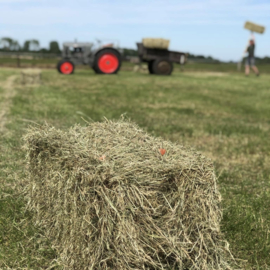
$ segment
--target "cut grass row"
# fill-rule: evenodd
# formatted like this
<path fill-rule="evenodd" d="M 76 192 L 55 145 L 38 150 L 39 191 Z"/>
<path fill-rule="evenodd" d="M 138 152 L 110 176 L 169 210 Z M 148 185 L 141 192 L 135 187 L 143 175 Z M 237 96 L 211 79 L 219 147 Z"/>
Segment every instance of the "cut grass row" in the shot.
<path fill-rule="evenodd" d="M 270 160 L 269 156 L 270 148 L 269 136 L 270 94 L 269 90 L 270 76 L 264 74 L 259 78 L 253 77 L 245 78 L 243 74 L 226 74 L 222 76 L 209 73 L 175 72 L 171 77 L 161 77 L 123 71 L 117 76 L 98 76 L 89 70 L 79 70 L 72 76 L 62 76 L 53 70 L 43 70 L 43 85 L 36 87 L 21 87 L 18 80 L 15 86 L 17 93 L 13 100 L 5 131 L 1 133 L 0 147 L 0 233 L 0 251 L 0 269 L 6 265 L 11 268 L 42 269 L 49 265 L 56 255 L 40 231 L 33 224 L 30 213 L 23 212 L 24 202 L 19 195 L 14 196 L 14 185 L 19 191 L 22 187 L 16 184 L 24 175 L 23 153 L 21 149 L 21 138 L 31 121 L 41 124 L 45 121 L 60 128 L 66 128 L 78 123 L 85 125 L 85 120 L 101 121 L 104 116 L 109 119 L 117 119 L 123 113 L 151 133 L 184 144 L 192 145 L 213 159 L 219 179 L 218 183 L 223 196 L 224 217 L 222 223 L 222 229 L 235 257 L 239 259 L 243 269 L 268 269 L 270 262 L 269 254 L 270 250 L 269 232 L 270 228 L 270 214 L 268 210 L 270 201 Z M 0 85 L 11 75 L 20 73 L 17 69 L 0 69 Z"/>

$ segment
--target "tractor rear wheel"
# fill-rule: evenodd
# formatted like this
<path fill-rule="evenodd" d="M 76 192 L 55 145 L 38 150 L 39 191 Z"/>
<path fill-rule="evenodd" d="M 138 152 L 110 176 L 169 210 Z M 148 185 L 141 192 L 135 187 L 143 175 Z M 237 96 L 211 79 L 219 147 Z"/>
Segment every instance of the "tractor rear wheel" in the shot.
<path fill-rule="evenodd" d="M 170 62 L 164 59 L 158 59 L 154 61 L 152 65 L 152 70 L 154 74 L 161 75 L 171 75 L 171 74 L 173 70 L 173 64 Z"/>
<path fill-rule="evenodd" d="M 62 74 L 68 75 L 73 74 L 75 68 L 74 64 L 70 61 L 66 60 L 62 60 L 58 63 L 57 68 L 57 70 Z"/>
<path fill-rule="evenodd" d="M 104 49 L 97 54 L 95 58 L 94 66 L 93 68 L 96 73 L 101 74 L 115 74 L 119 71 L 121 64 L 121 60 L 120 56 L 115 50 L 111 49 Z"/>

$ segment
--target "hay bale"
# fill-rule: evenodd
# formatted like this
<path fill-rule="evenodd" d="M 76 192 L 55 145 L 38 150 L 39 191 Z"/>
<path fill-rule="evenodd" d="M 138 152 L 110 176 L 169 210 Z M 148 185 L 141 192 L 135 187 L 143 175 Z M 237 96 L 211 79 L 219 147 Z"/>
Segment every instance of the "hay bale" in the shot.
<path fill-rule="evenodd" d="M 24 138 L 29 163 L 27 192 L 29 208 L 34 211 L 37 223 L 45 229 L 46 236 L 50 238 L 66 269 L 91 269 L 95 270 L 108 269 L 138 269 L 187 269 L 192 270 L 231 269 L 229 265 L 229 252 L 226 242 L 222 240 L 219 223 L 221 218 L 220 195 L 217 189 L 216 180 L 211 161 L 195 151 L 159 138 L 151 137 L 136 125 L 125 121 L 107 122 L 93 123 L 86 127 L 76 126 L 64 132 L 53 127 L 45 126 L 31 128 Z"/>
<path fill-rule="evenodd" d="M 140 66 L 139 65 L 135 65 L 133 68 L 133 72 L 139 72 L 140 70 Z"/>
<path fill-rule="evenodd" d="M 260 34 L 264 33 L 265 29 L 265 27 L 260 25 L 258 25 L 254 23 L 247 21 L 244 26 L 244 28 L 249 30 L 253 32 L 262 33 Z"/>
<path fill-rule="evenodd" d="M 33 85 L 37 85 L 41 84 L 41 70 L 37 69 L 26 69 L 21 71 L 21 83 L 24 84 Z"/>
<path fill-rule="evenodd" d="M 133 69 L 134 72 L 147 73 L 149 73 L 148 66 L 144 64 L 139 64 L 141 65 L 135 65 Z"/>
<path fill-rule="evenodd" d="M 163 49 L 168 49 L 170 41 L 170 40 L 159 38 L 143 38 L 142 42 L 144 47 L 148 48 Z"/>

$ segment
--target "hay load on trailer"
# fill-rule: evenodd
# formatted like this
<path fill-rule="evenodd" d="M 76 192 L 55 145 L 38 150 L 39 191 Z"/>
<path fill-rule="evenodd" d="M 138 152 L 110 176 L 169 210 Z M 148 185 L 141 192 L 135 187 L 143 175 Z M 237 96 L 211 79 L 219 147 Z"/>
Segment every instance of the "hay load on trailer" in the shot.
<path fill-rule="evenodd" d="M 231 257 L 227 245 L 220 231 L 221 210 L 220 205 L 220 194 L 217 189 L 216 179 L 211 161 L 194 150 L 149 135 L 133 123 L 122 121 L 106 121 L 101 123 L 92 123 L 86 127 L 76 126 L 66 131 L 62 131 L 47 125 L 30 129 L 24 139 L 28 162 L 28 175 L 26 191 L 29 208 L 34 211 L 37 224 L 44 228 L 47 237 L 51 240 L 61 259 L 65 269 L 85 270 L 90 269 L 96 270 L 107 269 L 113 270 L 164 269 L 177 269 L 220 270 L 231 269 L 230 264 Z"/>
<path fill-rule="evenodd" d="M 171 75 L 173 68 L 173 63 L 177 63 L 183 65 L 187 62 L 187 53 L 172 51 L 168 50 L 169 45 L 170 41 L 165 39 L 160 39 L 146 38 L 142 40 L 142 43 L 137 43 L 138 53 L 139 58 L 141 62 L 147 62 L 148 68 L 150 74 L 165 75 Z"/>
<path fill-rule="evenodd" d="M 162 49 L 167 49 L 169 48 L 170 40 L 159 38 L 143 38 L 142 43 L 145 48 Z"/>

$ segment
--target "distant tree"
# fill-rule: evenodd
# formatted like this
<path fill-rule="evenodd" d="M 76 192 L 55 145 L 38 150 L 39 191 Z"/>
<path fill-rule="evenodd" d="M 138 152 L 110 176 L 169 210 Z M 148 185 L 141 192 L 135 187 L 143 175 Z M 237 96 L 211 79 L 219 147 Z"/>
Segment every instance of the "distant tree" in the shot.
<path fill-rule="evenodd" d="M 39 41 L 35 39 L 31 40 L 30 41 L 30 50 L 33 51 L 38 51 L 40 48 Z"/>
<path fill-rule="evenodd" d="M 24 43 L 23 47 L 23 51 L 27 51 L 26 52 L 30 51 L 30 41 L 28 40 L 27 39 Z"/>
<path fill-rule="evenodd" d="M 0 43 L 0 47 L 4 50 L 11 50 L 12 44 L 14 42 L 12 38 L 7 37 L 3 37 L 2 39 L 1 37 Z"/>
<path fill-rule="evenodd" d="M 270 61 L 270 57 L 264 57 L 264 59 L 263 57 L 264 63 L 268 63 L 269 65 Z"/>
<path fill-rule="evenodd" d="M 123 48 L 123 56 L 138 56 L 138 51 L 133 49 Z"/>
<path fill-rule="evenodd" d="M 18 42 L 18 41 L 12 39 L 12 38 L 5 37 L 0 39 L 0 48 L 5 51 L 16 51 L 20 50 L 20 46 Z"/>
<path fill-rule="evenodd" d="M 51 41 L 49 47 L 49 51 L 52 53 L 60 53 L 61 52 L 59 46 L 58 42 L 56 41 Z"/>
<path fill-rule="evenodd" d="M 42 48 L 38 51 L 41 53 L 48 53 L 50 51 L 48 49 Z"/>
<path fill-rule="evenodd" d="M 18 42 L 19 41 L 13 40 L 10 46 L 10 50 L 15 51 L 19 51 L 21 48 Z"/>
<path fill-rule="evenodd" d="M 33 40 L 27 40 L 24 42 L 23 51 L 27 51 L 25 52 L 32 51 L 38 51 L 39 49 L 39 41 L 35 39 L 31 39 Z"/>
<path fill-rule="evenodd" d="M 188 53 L 188 58 L 190 59 L 195 58 L 195 55 Z"/>
<path fill-rule="evenodd" d="M 270 62 L 270 57 L 267 57 L 267 56 L 263 58 L 257 57 L 256 58 L 256 62 L 259 64 L 269 64 Z"/>

